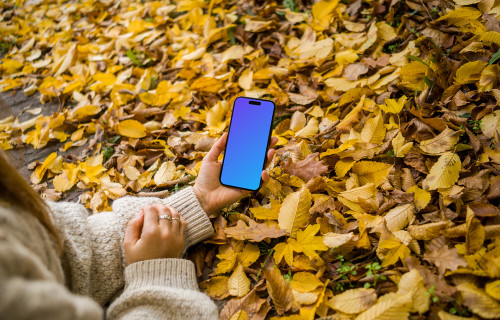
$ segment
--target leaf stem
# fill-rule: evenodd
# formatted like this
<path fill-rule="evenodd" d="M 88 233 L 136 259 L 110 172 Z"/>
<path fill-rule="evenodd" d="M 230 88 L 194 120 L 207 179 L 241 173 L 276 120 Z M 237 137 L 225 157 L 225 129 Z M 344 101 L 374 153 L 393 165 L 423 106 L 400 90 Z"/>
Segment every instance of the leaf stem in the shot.
<path fill-rule="evenodd" d="M 258 282 L 259 278 L 260 275 L 269 258 L 274 251 L 274 249 L 275 248 L 271 249 L 267 255 L 267 256 L 263 263 L 262 263 L 257 275 L 256 280 L 256 282 Z"/>

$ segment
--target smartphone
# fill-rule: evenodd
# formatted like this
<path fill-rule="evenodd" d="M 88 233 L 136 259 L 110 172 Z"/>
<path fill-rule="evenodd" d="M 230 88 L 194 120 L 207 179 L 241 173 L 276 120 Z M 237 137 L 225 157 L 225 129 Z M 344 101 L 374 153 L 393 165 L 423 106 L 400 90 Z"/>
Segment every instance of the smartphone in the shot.
<path fill-rule="evenodd" d="M 223 185 L 253 191 L 258 190 L 262 184 L 261 174 L 265 164 L 266 156 L 270 141 L 275 108 L 274 102 L 267 100 L 242 97 L 237 97 L 234 102 L 232 115 L 223 159 L 222 168 L 220 175 L 220 183 Z"/>

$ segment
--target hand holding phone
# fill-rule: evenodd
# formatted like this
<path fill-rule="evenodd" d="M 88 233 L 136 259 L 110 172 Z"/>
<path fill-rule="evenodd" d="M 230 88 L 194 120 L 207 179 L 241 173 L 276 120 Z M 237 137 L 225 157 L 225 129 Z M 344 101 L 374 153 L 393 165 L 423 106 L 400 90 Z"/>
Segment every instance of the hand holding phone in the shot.
<path fill-rule="evenodd" d="M 213 146 L 203 159 L 201 167 L 193 189 L 204 210 L 210 215 L 220 209 L 237 201 L 245 195 L 252 191 L 244 189 L 224 185 L 220 181 L 222 170 L 222 161 L 218 161 L 219 156 L 226 148 L 228 138 L 228 134 L 224 133 L 218 141 Z M 264 146 L 264 153 L 267 157 L 264 165 L 260 165 L 261 170 L 258 179 L 266 183 L 269 179 L 267 172 L 263 170 L 272 159 L 274 155 L 275 151 L 272 147 L 279 141 L 276 137 L 272 137 L 269 141 L 269 145 L 270 149 L 265 152 L 267 148 L 267 140 Z M 233 115 L 234 118 L 234 110 Z"/>

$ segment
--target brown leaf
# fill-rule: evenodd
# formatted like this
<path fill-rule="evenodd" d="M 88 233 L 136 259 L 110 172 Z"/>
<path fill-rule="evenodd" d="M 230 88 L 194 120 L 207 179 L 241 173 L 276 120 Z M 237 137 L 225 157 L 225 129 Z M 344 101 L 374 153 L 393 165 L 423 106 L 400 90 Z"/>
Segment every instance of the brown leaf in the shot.
<path fill-rule="evenodd" d="M 291 308 L 293 300 L 293 296 L 291 288 L 286 280 L 285 280 L 278 267 L 276 265 L 273 267 L 264 269 L 264 275 L 266 279 L 266 286 L 268 290 L 269 294 L 273 301 L 273 303 L 277 313 L 280 315 Z"/>
<path fill-rule="evenodd" d="M 308 155 L 305 159 L 294 163 L 291 159 L 287 159 L 287 160 L 283 167 L 288 174 L 294 175 L 300 178 L 306 182 L 313 178 L 320 176 L 328 171 L 328 167 L 323 160 L 319 161 L 314 159 L 320 154 L 318 153 L 313 153 Z"/>
<path fill-rule="evenodd" d="M 351 64 L 344 68 L 343 77 L 344 77 L 350 80 L 358 80 L 359 76 L 360 76 L 368 72 L 369 68 L 363 64 L 361 63 L 357 63 L 355 64 Z"/>
<path fill-rule="evenodd" d="M 252 220 L 249 220 L 249 227 L 243 220 L 238 220 L 237 225 L 233 227 L 226 228 L 224 231 L 228 237 L 237 239 L 238 240 L 246 240 L 254 242 L 259 242 L 267 238 L 278 238 L 286 234 L 286 230 L 276 228 L 275 226 L 270 227 L 267 223 L 258 223 Z"/>
<path fill-rule="evenodd" d="M 456 270 L 458 267 L 463 266 L 465 267 L 467 264 L 463 256 L 459 255 L 456 248 L 450 248 L 446 245 L 444 245 L 437 250 L 431 251 L 427 251 L 424 255 L 424 259 L 434 264 L 438 268 L 440 272 L 443 276 L 446 270 Z"/>

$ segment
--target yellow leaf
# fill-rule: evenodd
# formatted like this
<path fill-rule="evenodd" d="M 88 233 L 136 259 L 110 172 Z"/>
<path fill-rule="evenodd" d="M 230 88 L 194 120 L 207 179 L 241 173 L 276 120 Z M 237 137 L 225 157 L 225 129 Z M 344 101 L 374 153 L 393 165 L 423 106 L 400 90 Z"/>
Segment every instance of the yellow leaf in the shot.
<path fill-rule="evenodd" d="M 403 262 L 407 257 L 410 257 L 411 253 L 408 247 L 397 240 L 383 240 L 379 242 L 379 249 L 387 249 L 389 250 L 385 255 L 381 266 L 384 267 L 395 264 L 400 260 Z"/>
<path fill-rule="evenodd" d="M 431 194 L 425 190 L 420 188 L 416 185 L 414 185 L 414 186 L 408 189 L 407 188 L 407 192 L 413 192 L 414 194 L 414 203 L 417 210 L 418 211 L 419 211 L 427 206 L 431 199 Z"/>
<path fill-rule="evenodd" d="M 258 259 L 260 255 L 260 251 L 258 247 L 258 246 L 251 244 L 247 243 L 243 248 L 242 251 L 237 253 L 237 259 L 243 267 L 248 267 L 252 264 Z"/>
<path fill-rule="evenodd" d="M 300 55 L 300 59 L 309 59 L 313 58 L 320 59 L 325 59 L 329 55 L 332 50 L 333 46 L 333 41 L 331 38 L 327 38 L 313 43 L 308 42 L 307 45 L 299 47 L 298 52 Z"/>
<path fill-rule="evenodd" d="M 465 282 L 461 283 L 456 287 L 461 294 L 464 300 L 464 304 L 472 310 L 476 314 L 484 318 L 491 319 L 498 319 L 498 315 L 500 314 L 500 303 L 496 301 L 487 294 L 484 290 L 477 287 L 471 283 Z"/>
<path fill-rule="evenodd" d="M 407 98 L 404 94 L 403 96 L 398 99 L 399 100 L 391 99 L 385 99 L 385 105 L 378 105 L 381 109 L 387 113 L 399 114 L 404 106 L 407 100 Z"/>
<path fill-rule="evenodd" d="M 216 276 L 200 283 L 200 289 L 209 296 L 214 299 L 219 300 L 226 298 L 229 294 L 228 289 L 228 284 L 229 278 L 225 276 Z"/>
<path fill-rule="evenodd" d="M 378 144 L 382 143 L 385 137 L 386 130 L 384 126 L 383 119 L 380 115 L 376 116 L 376 117 L 368 119 L 363 128 L 360 135 L 361 140 L 365 143 L 369 143 Z"/>
<path fill-rule="evenodd" d="M 125 175 L 129 180 L 133 181 L 137 180 L 140 176 L 140 171 L 136 168 L 130 165 L 125 165 L 123 168 Z"/>
<path fill-rule="evenodd" d="M 206 114 L 207 129 L 213 133 L 219 133 L 223 131 L 226 125 L 224 118 L 228 115 L 229 105 L 226 101 L 219 101 L 211 108 L 210 108 Z"/>
<path fill-rule="evenodd" d="M 410 310 L 412 305 L 412 298 L 411 294 L 402 295 L 392 292 L 382 296 L 378 300 L 374 305 L 357 316 L 354 320 L 393 320 L 397 319 L 400 320 L 404 319 L 408 319 Z"/>
<path fill-rule="evenodd" d="M 341 132 L 348 132 L 352 126 L 353 123 L 357 122 L 359 118 L 359 114 L 363 107 L 365 102 L 365 96 L 363 95 L 358 103 L 342 120 L 337 126 L 337 130 Z"/>
<path fill-rule="evenodd" d="M 344 92 L 348 91 L 357 87 L 360 83 L 359 81 L 350 80 L 343 78 L 329 78 L 324 81 L 324 82 L 327 86 L 332 88 L 337 91 Z"/>
<path fill-rule="evenodd" d="M 466 236 L 465 247 L 467 254 L 472 254 L 476 252 L 482 248 L 485 238 L 485 232 L 484 228 L 479 219 L 475 217 L 475 215 L 470 206 L 467 206 L 466 215 Z"/>
<path fill-rule="evenodd" d="M 242 59 L 244 54 L 244 48 L 240 45 L 233 45 L 223 52 L 221 58 L 221 62 L 223 63 L 229 60 L 236 59 L 234 60 Z"/>
<path fill-rule="evenodd" d="M 175 109 L 173 113 L 174 117 L 178 118 L 182 118 L 185 119 L 187 115 L 188 115 L 191 113 L 191 109 L 189 107 L 185 106 L 181 106 L 181 107 Z"/>
<path fill-rule="evenodd" d="M 275 265 L 270 269 L 268 268 L 264 269 L 264 275 L 266 279 L 266 286 L 268 290 L 269 294 L 273 301 L 276 310 L 278 314 L 282 314 L 291 308 L 293 300 L 293 296 L 292 291 L 289 284 L 285 279 L 281 273 L 277 265 Z"/>
<path fill-rule="evenodd" d="M 305 138 L 309 138 L 313 136 L 317 133 L 319 129 L 318 120 L 314 117 L 312 117 L 309 121 L 306 126 L 297 132 L 296 131 L 295 137 Z"/>
<path fill-rule="evenodd" d="M 277 265 L 278 264 L 283 260 L 281 259 L 285 258 L 286 263 L 291 266 L 293 265 L 293 253 L 296 252 L 302 252 L 303 248 L 302 247 L 295 239 L 289 238 L 288 238 L 286 242 L 287 243 L 282 242 L 277 244 L 274 248 L 275 252 L 274 252 L 273 256 Z"/>
<path fill-rule="evenodd" d="M 397 231 L 402 229 L 408 225 L 414 218 L 414 205 L 410 203 L 410 204 L 399 205 L 387 212 L 383 219 L 385 219 L 387 228 L 391 231 Z"/>
<path fill-rule="evenodd" d="M 486 284 L 485 289 L 487 294 L 498 301 L 500 301 L 500 280 L 495 280 L 497 281 L 490 282 Z"/>
<path fill-rule="evenodd" d="M 320 224 L 314 225 L 308 225 L 305 230 L 299 230 L 297 233 L 297 241 L 302 247 L 302 252 L 310 258 L 322 261 L 316 251 L 324 251 L 329 248 L 323 244 L 323 237 L 319 236 L 315 236 L 320 228 Z"/>
<path fill-rule="evenodd" d="M 335 54 L 335 60 L 339 65 L 348 64 L 355 62 L 359 57 L 355 50 L 349 49 L 347 49 L 349 50 L 339 52 Z"/>
<path fill-rule="evenodd" d="M 253 84 L 253 71 L 250 70 L 252 69 L 245 69 L 241 74 L 238 80 L 238 84 L 242 89 L 249 90 L 252 88 Z"/>
<path fill-rule="evenodd" d="M 411 312 L 418 312 L 422 314 L 428 311 L 430 304 L 430 294 L 426 291 L 428 291 L 424 286 L 424 282 L 423 278 L 420 273 L 417 269 L 414 269 L 409 272 L 405 273 L 401 278 L 398 285 L 398 294 L 403 294 L 410 293 L 412 297 L 412 307 Z"/>
<path fill-rule="evenodd" d="M 459 84 L 465 84 L 474 82 L 479 81 L 482 71 L 487 64 L 486 62 L 479 60 L 477 61 L 469 62 L 463 65 L 456 71 L 455 82 Z"/>
<path fill-rule="evenodd" d="M 500 33 L 496 31 L 488 31 L 481 34 L 480 39 L 481 41 L 488 42 L 497 43 L 495 44 L 500 45 Z"/>
<path fill-rule="evenodd" d="M 360 185 L 364 185 L 368 183 L 372 183 L 376 186 L 378 186 L 384 182 L 387 178 L 390 170 L 393 167 L 390 165 L 385 163 L 369 161 L 361 161 L 354 164 L 352 168 L 352 172 L 356 174 L 358 177 Z"/>
<path fill-rule="evenodd" d="M 64 60 L 62 60 L 61 64 L 55 64 L 52 71 L 58 70 L 54 73 L 55 77 L 60 75 L 68 69 L 72 64 L 75 56 L 77 45 L 75 42 L 73 45 L 71 45 L 64 58 Z"/>
<path fill-rule="evenodd" d="M 480 79 L 478 85 L 478 92 L 489 92 L 493 89 L 498 87 L 499 79 L 498 75 L 500 74 L 500 68 L 498 64 L 493 64 L 495 65 L 489 65 L 484 68 L 481 74 Z"/>
<path fill-rule="evenodd" d="M 351 289 L 344 292 L 335 296 L 328 301 L 328 305 L 332 308 L 338 311 L 348 314 L 357 314 L 364 311 L 372 306 L 377 301 L 377 296 L 374 289 L 359 288 L 357 289 Z"/>
<path fill-rule="evenodd" d="M 228 319 L 231 320 L 248 320 L 248 316 L 245 310 L 241 309 L 237 311 Z"/>
<path fill-rule="evenodd" d="M 5 58 L 4 58 L 0 60 L 1 61 L 0 68 L 0 73 L 7 75 L 13 74 L 14 73 L 23 67 L 23 63 L 16 60 Z"/>
<path fill-rule="evenodd" d="M 318 292 L 301 292 L 296 290 L 292 288 L 292 292 L 294 300 L 301 305 L 309 305 L 317 301 L 319 294 Z"/>
<path fill-rule="evenodd" d="M 125 120 L 119 123 L 117 127 L 117 131 L 120 135 L 131 138 L 142 138 L 146 136 L 146 129 L 141 123 L 136 120 L 132 120 L 128 119 L 130 120 Z"/>
<path fill-rule="evenodd" d="M 190 89 L 194 91 L 201 91 L 206 92 L 217 93 L 223 86 L 223 82 L 220 80 L 210 77 L 199 77 L 190 85 Z"/>
<path fill-rule="evenodd" d="M 33 184 L 37 184 L 42 180 L 45 175 L 45 174 L 50 167 L 52 167 L 58 157 L 56 152 L 52 152 L 43 162 L 41 166 L 37 166 L 30 179 Z"/>
<path fill-rule="evenodd" d="M 480 17 L 482 13 L 478 10 L 474 8 L 470 7 L 459 7 L 438 18 L 436 21 L 440 21 L 447 20 L 451 24 L 459 25 L 466 24 L 470 20 L 474 20 Z"/>
<path fill-rule="evenodd" d="M 492 113 L 490 113 L 485 116 L 481 119 L 481 129 L 485 136 L 489 138 L 493 138 L 495 134 L 496 133 L 500 133 L 500 110 L 497 110 Z"/>
<path fill-rule="evenodd" d="M 60 192 L 64 192 L 70 190 L 76 183 L 78 179 L 77 178 L 78 170 L 76 164 L 68 164 L 64 163 L 64 168 L 61 174 L 57 175 L 53 180 L 53 184 L 56 191 Z"/>
<path fill-rule="evenodd" d="M 451 152 L 447 152 L 441 156 L 438 160 L 432 167 L 429 174 L 426 178 L 422 183 L 423 188 L 426 190 L 435 190 L 439 188 L 448 188 L 452 186 L 457 181 L 459 177 L 459 173 L 461 169 L 461 162 L 459 156 Z"/>
<path fill-rule="evenodd" d="M 249 292 L 250 288 L 250 281 L 245 273 L 242 265 L 238 263 L 238 265 L 233 273 L 229 278 L 227 285 L 229 294 L 234 296 L 241 297 L 245 295 Z"/>
<path fill-rule="evenodd" d="M 263 207 L 259 207 L 251 208 L 249 209 L 256 219 L 267 220 L 277 220 L 281 206 L 281 204 L 277 201 L 272 198 L 270 198 L 271 204 L 271 209 L 268 209 Z"/>
<path fill-rule="evenodd" d="M 101 111 L 101 107 L 94 105 L 86 105 L 79 108 L 72 110 L 71 114 L 74 119 L 79 120 L 85 119 L 86 117 L 93 116 L 97 114 Z"/>
<path fill-rule="evenodd" d="M 307 187 L 302 187 L 299 191 L 289 194 L 283 202 L 279 212 L 278 221 L 279 227 L 288 231 L 292 237 L 295 237 L 299 229 L 307 224 L 309 220 L 309 209 L 311 206 L 311 195 Z"/>
<path fill-rule="evenodd" d="M 417 61 L 412 61 L 406 64 L 400 69 L 399 73 L 401 77 L 402 83 L 404 86 L 412 90 L 423 91 L 427 86 L 424 80 L 424 76 L 426 76 L 429 68 L 421 62 Z"/>
<path fill-rule="evenodd" d="M 354 240 L 355 237 L 353 233 L 351 232 L 344 234 L 329 232 L 323 235 L 323 244 L 330 248 L 336 248 L 348 243 Z"/>
<path fill-rule="evenodd" d="M 317 21 L 320 26 L 325 29 L 329 26 L 332 15 L 333 10 L 338 6 L 339 0 L 328 0 L 330 1 L 324 0 L 326 1 L 320 1 L 314 4 L 311 11 L 313 16 Z"/>
<path fill-rule="evenodd" d="M 395 138 L 391 141 L 392 144 L 395 157 L 403 157 L 410 151 L 413 146 L 413 142 L 409 142 L 405 144 L 405 139 L 402 135 L 400 131 Z"/>
<path fill-rule="evenodd" d="M 459 131 L 455 131 L 447 128 L 438 135 L 432 139 L 426 140 L 420 142 L 420 149 L 426 153 L 434 155 L 441 154 L 451 149 L 458 141 L 461 133 Z"/>
<path fill-rule="evenodd" d="M 345 175 L 352 167 L 356 161 L 351 158 L 343 158 L 345 159 L 340 159 L 335 165 L 335 172 L 337 176 L 337 177 L 341 178 L 345 176 Z"/>
<path fill-rule="evenodd" d="M 323 286 L 323 284 L 316 276 L 311 273 L 307 272 L 298 272 L 293 275 L 293 277 L 291 283 L 290 283 L 292 288 L 300 292 L 308 292 L 312 291 L 321 286 Z"/>

